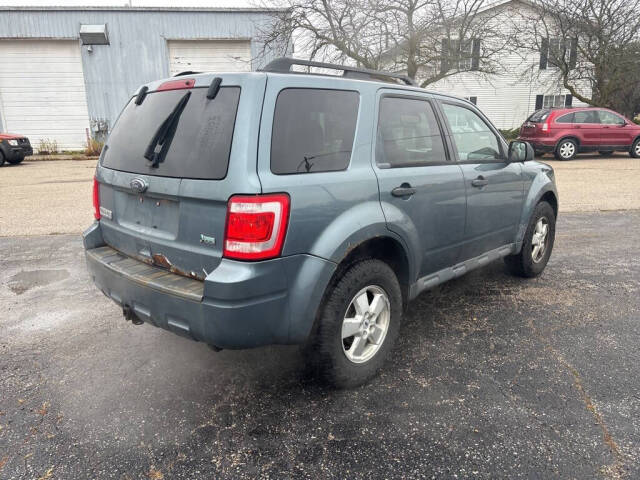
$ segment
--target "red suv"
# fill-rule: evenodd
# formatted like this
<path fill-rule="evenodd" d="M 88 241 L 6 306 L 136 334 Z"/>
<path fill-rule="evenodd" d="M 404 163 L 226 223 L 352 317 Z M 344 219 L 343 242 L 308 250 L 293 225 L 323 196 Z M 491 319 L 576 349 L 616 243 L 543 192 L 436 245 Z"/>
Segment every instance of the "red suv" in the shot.
<path fill-rule="evenodd" d="M 534 112 L 521 127 L 519 138 L 532 144 L 537 155 L 541 155 L 552 151 L 558 160 L 570 160 L 578 153 L 596 151 L 604 155 L 610 154 L 614 151 L 625 151 L 635 158 L 640 157 L 640 127 L 616 112 L 600 108 L 559 108 L 555 109 L 544 109 Z"/>

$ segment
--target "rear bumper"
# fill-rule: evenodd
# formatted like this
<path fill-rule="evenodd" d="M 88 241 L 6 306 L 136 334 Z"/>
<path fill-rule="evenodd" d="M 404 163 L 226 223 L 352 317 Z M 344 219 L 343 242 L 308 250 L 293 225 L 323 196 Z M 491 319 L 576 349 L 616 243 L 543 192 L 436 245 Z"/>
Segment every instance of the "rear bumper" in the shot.
<path fill-rule="evenodd" d="M 127 306 L 143 321 L 186 337 L 223 348 L 248 348 L 271 344 L 292 344 L 304 342 L 310 332 L 321 298 L 335 268 L 332 262 L 311 255 L 297 255 L 260 262 L 242 262 L 223 259 L 217 268 L 201 281 L 186 278 L 129 258 L 104 245 L 97 221 L 83 234 L 88 270 L 97 287 L 121 307 Z"/>
<path fill-rule="evenodd" d="M 555 143 L 552 139 L 546 140 L 542 140 L 538 138 L 534 138 L 518 137 L 519 140 L 525 141 L 531 144 L 535 151 L 542 152 L 553 152 L 555 147 Z"/>

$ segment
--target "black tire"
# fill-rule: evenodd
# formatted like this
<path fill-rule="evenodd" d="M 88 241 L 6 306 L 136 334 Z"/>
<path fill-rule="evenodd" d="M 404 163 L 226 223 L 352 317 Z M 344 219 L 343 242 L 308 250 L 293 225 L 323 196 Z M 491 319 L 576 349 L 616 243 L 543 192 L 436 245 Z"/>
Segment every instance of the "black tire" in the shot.
<path fill-rule="evenodd" d="M 15 165 L 21 163 L 24 159 L 26 157 L 18 157 L 13 159 L 7 160 L 9 164 Z"/>
<path fill-rule="evenodd" d="M 5 162 L 5 158 L 4 154 L 0 149 L 0 168 Z"/>
<path fill-rule="evenodd" d="M 599 151 L 598 153 L 602 156 L 609 156 L 613 154 L 613 151 L 609 151 L 611 150 L 607 151 Z"/>
<path fill-rule="evenodd" d="M 509 256 L 505 258 L 505 262 L 510 272 L 514 275 L 529 278 L 536 277 L 544 270 L 552 252 L 555 236 L 555 227 L 556 219 L 554 211 L 550 204 L 542 200 L 536 207 L 530 219 L 525 235 L 522 247 L 518 254 Z M 534 250 L 533 239 L 536 226 L 541 219 L 546 219 L 548 227 L 544 250 L 538 260 L 534 262 Z"/>
<path fill-rule="evenodd" d="M 569 160 L 574 159 L 578 152 L 578 146 L 576 141 L 572 139 L 562 139 L 556 146 L 554 153 L 556 160 Z"/>
<path fill-rule="evenodd" d="M 321 379 L 338 388 L 348 388 L 360 385 L 372 378 L 379 370 L 392 349 L 398 334 L 402 316 L 402 295 L 398 280 L 393 270 L 384 262 L 374 259 L 367 259 L 350 266 L 332 287 L 326 292 L 312 333 L 303 351 L 310 367 Z M 343 321 L 347 315 L 355 296 L 364 289 L 373 285 L 381 290 L 387 295 L 389 310 L 387 332 L 376 350 L 372 357 L 362 363 L 355 363 L 347 357 L 346 349 L 353 347 L 344 345 L 350 338 L 342 339 Z M 355 342 L 355 336 L 351 338 L 351 342 Z"/>
<path fill-rule="evenodd" d="M 630 156 L 634 158 L 640 158 L 640 138 L 639 138 L 634 141 L 634 142 L 630 151 Z"/>

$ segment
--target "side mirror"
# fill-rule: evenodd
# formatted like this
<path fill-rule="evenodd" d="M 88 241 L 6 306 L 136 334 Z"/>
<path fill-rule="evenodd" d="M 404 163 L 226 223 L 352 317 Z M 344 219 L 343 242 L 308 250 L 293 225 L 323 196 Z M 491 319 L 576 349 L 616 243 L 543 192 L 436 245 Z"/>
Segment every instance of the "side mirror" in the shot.
<path fill-rule="evenodd" d="M 535 157 L 535 153 L 533 147 L 528 142 L 519 140 L 515 140 L 509 143 L 508 158 L 509 163 L 532 161 Z"/>

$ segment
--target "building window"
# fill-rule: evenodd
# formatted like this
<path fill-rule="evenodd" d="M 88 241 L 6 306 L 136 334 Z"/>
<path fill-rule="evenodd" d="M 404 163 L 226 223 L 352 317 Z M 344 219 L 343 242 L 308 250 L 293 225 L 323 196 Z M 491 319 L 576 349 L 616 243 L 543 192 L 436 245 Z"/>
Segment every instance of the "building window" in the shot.
<path fill-rule="evenodd" d="M 479 70 L 480 60 L 480 39 L 442 39 L 442 46 L 441 69 L 444 74 L 450 70 L 459 71 L 472 71 Z"/>
<path fill-rule="evenodd" d="M 560 68 L 565 64 L 571 69 L 576 68 L 577 54 L 577 39 L 549 38 L 542 38 L 540 45 L 540 58 L 539 67 L 541 70 L 550 67 L 556 67 Z"/>
<path fill-rule="evenodd" d="M 536 101 L 535 110 L 554 108 L 565 107 L 570 107 L 572 103 L 572 95 L 548 95 L 540 94 L 536 96 Z"/>
<path fill-rule="evenodd" d="M 470 102 L 475 105 L 477 105 L 477 96 L 466 96 L 468 97 L 464 97 L 464 99 Z"/>

